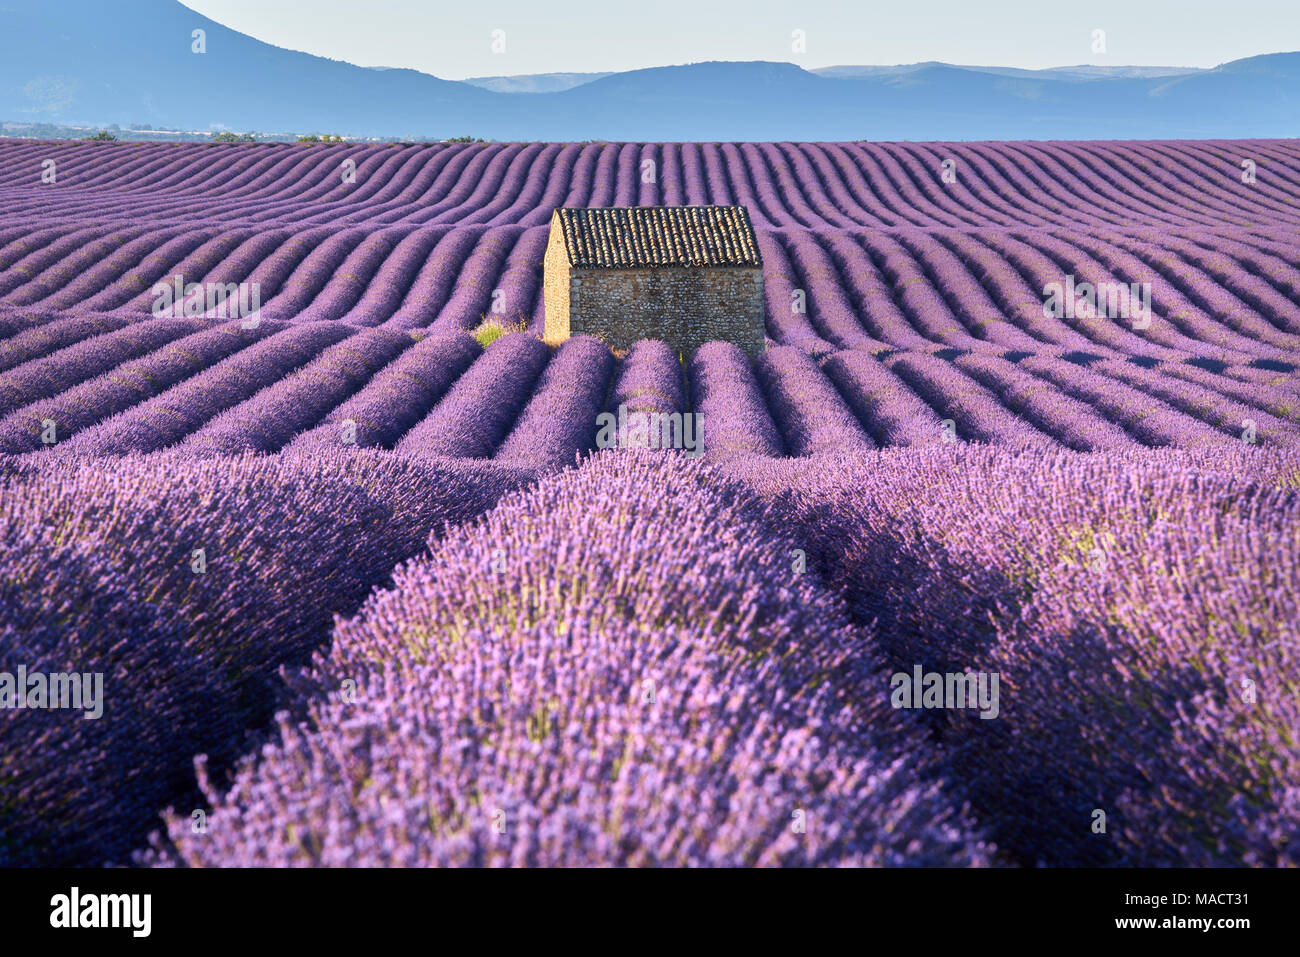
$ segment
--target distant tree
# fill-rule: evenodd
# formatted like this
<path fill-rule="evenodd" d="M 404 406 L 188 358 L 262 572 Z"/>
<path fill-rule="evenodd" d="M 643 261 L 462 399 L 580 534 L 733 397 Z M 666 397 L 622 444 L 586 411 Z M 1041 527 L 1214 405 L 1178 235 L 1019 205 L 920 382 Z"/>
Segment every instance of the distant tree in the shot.
<path fill-rule="evenodd" d="M 466 135 L 466 136 L 453 137 L 443 140 L 444 143 L 483 143 L 487 140 Z"/>
<path fill-rule="evenodd" d="M 100 130 L 100 131 L 92 135 L 85 137 L 85 139 L 93 141 L 117 141 L 118 138 L 106 130 Z"/>
<path fill-rule="evenodd" d="M 322 135 L 310 134 L 311 135 L 298 136 L 296 140 L 299 143 L 340 143 L 344 142 L 344 138 L 340 135 L 334 135 L 326 134 Z"/>
<path fill-rule="evenodd" d="M 225 143 L 248 142 L 256 142 L 256 136 L 251 133 L 238 134 L 228 131 L 222 131 L 211 134 L 212 141 Z"/>

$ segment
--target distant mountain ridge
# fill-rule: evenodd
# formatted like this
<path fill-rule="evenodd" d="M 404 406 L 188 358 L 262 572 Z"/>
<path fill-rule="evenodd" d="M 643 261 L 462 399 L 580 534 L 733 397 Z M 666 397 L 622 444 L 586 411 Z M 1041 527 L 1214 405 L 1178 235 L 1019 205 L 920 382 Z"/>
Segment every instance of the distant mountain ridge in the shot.
<path fill-rule="evenodd" d="M 607 71 L 594 73 L 551 73 L 467 78 L 462 82 L 496 92 L 513 93 L 537 93 L 558 92 L 613 75 Z"/>
<path fill-rule="evenodd" d="M 279 48 L 225 27 L 171 0 L 0 0 L 0 120 L 89 125 L 148 123 L 160 128 L 316 132 L 396 138 L 439 138 L 468 135 L 500 140 L 923 140 L 1291 137 L 1300 132 L 1300 53 L 1279 53 L 1234 61 L 1213 69 L 1079 65 L 1039 71 L 932 63 L 891 66 L 834 66 L 809 71 L 787 62 L 709 62 L 605 74 L 559 73 L 449 81 L 409 69 L 364 67 Z M 192 53 L 192 31 L 203 30 L 206 53 Z"/>
<path fill-rule="evenodd" d="M 1007 67 L 950 64 L 939 61 L 930 61 L 922 63 L 901 65 L 847 65 L 816 68 L 808 71 L 824 77 L 857 79 L 862 77 L 909 73 L 931 66 L 947 67 L 985 73 L 1050 80 L 1100 79 L 1122 77 L 1157 77 L 1187 75 L 1209 71 L 1202 68 L 1162 66 L 1112 66 L 1083 64 L 1035 70 Z"/>

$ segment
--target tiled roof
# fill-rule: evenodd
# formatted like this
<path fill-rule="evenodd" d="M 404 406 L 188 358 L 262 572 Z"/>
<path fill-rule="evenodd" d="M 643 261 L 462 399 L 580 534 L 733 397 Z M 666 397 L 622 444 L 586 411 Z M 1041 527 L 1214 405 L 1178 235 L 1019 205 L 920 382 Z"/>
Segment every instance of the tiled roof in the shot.
<path fill-rule="evenodd" d="M 757 240 L 745 206 L 662 206 L 658 207 L 564 208 L 554 210 L 564 237 L 569 262 L 572 267 L 618 269 L 653 267 L 757 267 L 762 265 Z"/>

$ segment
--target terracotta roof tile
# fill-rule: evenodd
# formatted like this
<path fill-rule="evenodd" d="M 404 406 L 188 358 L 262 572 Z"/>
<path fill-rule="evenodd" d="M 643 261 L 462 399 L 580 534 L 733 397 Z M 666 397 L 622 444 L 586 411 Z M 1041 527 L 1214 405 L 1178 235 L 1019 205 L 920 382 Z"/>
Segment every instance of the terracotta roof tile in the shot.
<path fill-rule="evenodd" d="M 581 268 L 626 269 L 652 267 L 757 267 L 762 265 L 757 240 L 745 206 L 662 206 L 646 207 L 558 208 L 553 215 L 559 220 L 570 265 Z"/>

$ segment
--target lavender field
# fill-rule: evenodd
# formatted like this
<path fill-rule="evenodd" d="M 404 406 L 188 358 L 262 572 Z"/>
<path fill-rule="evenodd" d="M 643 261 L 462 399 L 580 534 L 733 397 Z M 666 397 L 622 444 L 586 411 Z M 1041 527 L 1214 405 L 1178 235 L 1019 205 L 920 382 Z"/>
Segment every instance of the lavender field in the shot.
<path fill-rule="evenodd" d="M 1300 143 L 1293 140 L 1053 143 L 176 144 L 13 142 L 0 144 L 0 675 L 102 674 L 101 713 L 50 706 L 0 682 L 0 866 L 1300 866 Z M 591 336 L 545 345 L 542 258 L 556 206 L 745 205 L 763 255 L 768 349 L 756 361 L 725 341 L 682 356 L 655 339 L 615 353 Z M 601 415 L 620 412 L 698 421 L 698 449 L 600 448 Z M 922 676 L 971 674 L 991 701 L 921 700 Z"/>

